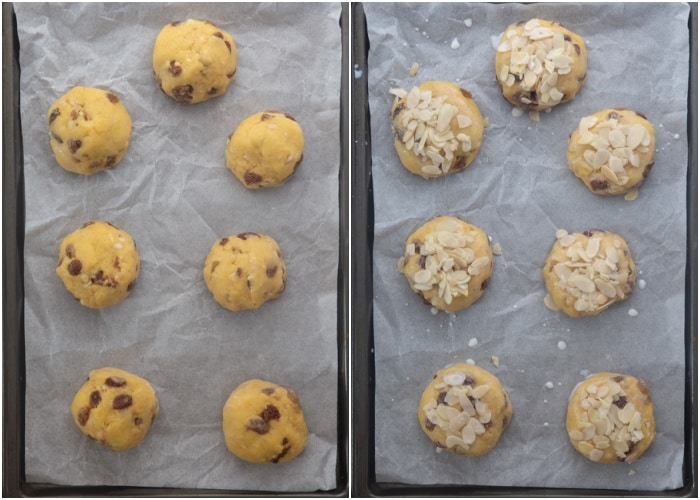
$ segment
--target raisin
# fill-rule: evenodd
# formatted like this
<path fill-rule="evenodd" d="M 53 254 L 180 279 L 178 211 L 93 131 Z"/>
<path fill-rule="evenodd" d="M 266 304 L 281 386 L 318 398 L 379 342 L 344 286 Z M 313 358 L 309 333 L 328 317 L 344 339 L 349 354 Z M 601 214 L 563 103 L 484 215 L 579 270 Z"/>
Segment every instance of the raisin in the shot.
<path fill-rule="evenodd" d="M 77 259 L 72 259 L 68 265 L 68 270 L 69 274 L 74 276 L 79 275 L 82 269 L 82 265 L 81 261 Z"/>
<path fill-rule="evenodd" d="M 271 420 L 280 420 L 280 413 L 277 407 L 273 405 L 269 404 L 263 410 L 260 415 L 265 422 L 269 422 Z"/>
<path fill-rule="evenodd" d="M 266 387 L 261 390 L 262 393 L 266 395 L 271 395 L 275 392 L 275 388 L 273 387 Z"/>
<path fill-rule="evenodd" d="M 133 289 L 135 285 L 135 281 L 131 281 L 127 286 L 127 292 L 131 292 Z"/>
<path fill-rule="evenodd" d="M 224 38 L 222 33 L 217 31 L 217 32 L 214 33 L 213 36 L 218 38 L 222 39 Z"/>
<path fill-rule="evenodd" d="M 578 56 L 579 55 L 580 57 L 581 53 L 581 49 L 579 45 L 577 44 L 573 44 L 574 48 Z"/>
<path fill-rule="evenodd" d="M 50 114 L 49 119 L 48 121 L 49 125 L 61 114 L 59 109 L 57 108 L 56 107 Z"/>
<path fill-rule="evenodd" d="M 90 395 L 90 399 L 89 397 L 90 403 L 90 407 L 93 408 L 97 407 L 101 401 L 101 395 L 99 391 L 95 390 Z"/>
<path fill-rule="evenodd" d="M 465 97 L 469 99 L 472 99 L 472 95 L 468 90 L 461 88 L 460 89 L 460 93 Z"/>
<path fill-rule="evenodd" d="M 595 179 L 591 179 L 590 183 L 593 190 L 604 190 L 608 188 L 608 184 L 607 180 L 594 178 Z"/>
<path fill-rule="evenodd" d="M 115 104 L 119 102 L 119 98 L 115 94 L 108 92 L 106 94 L 107 99 L 111 102 Z"/>
<path fill-rule="evenodd" d="M 611 119 L 618 119 L 619 117 L 618 113 L 614 111 L 612 111 L 608 114 L 608 118 Z"/>
<path fill-rule="evenodd" d="M 475 380 L 469 377 L 465 377 L 465 379 L 462 385 L 468 385 L 472 386 L 475 384 Z"/>
<path fill-rule="evenodd" d="M 187 103 L 193 99 L 193 93 L 194 89 L 192 85 L 184 85 L 176 86 L 171 89 L 171 93 L 176 101 L 182 103 Z"/>
<path fill-rule="evenodd" d="M 266 112 L 264 113 L 262 113 L 260 119 L 261 121 L 265 121 L 270 119 L 274 117 L 270 114 Z"/>
<path fill-rule="evenodd" d="M 244 180 L 246 184 L 250 185 L 251 184 L 256 184 L 261 182 L 263 178 L 259 175 L 251 172 L 247 172 L 244 176 Z"/>
<path fill-rule="evenodd" d="M 143 419 L 139 417 L 135 417 L 134 421 L 134 425 L 141 425 L 143 423 Z"/>
<path fill-rule="evenodd" d="M 117 156 L 111 155 L 107 157 L 105 165 L 105 168 L 109 168 L 113 166 L 116 162 L 116 157 Z"/>
<path fill-rule="evenodd" d="M 243 276 L 243 269 L 240 267 L 239 266 L 236 270 L 236 275 L 238 278 L 242 278 Z"/>
<path fill-rule="evenodd" d="M 421 269 L 425 269 L 426 265 L 427 256 L 425 255 L 421 255 L 419 258 L 418 262 L 419 266 Z"/>
<path fill-rule="evenodd" d="M 229 241 L 228 237 L 223 237 L 219 242 L 219 243 L 221 246 L 225 246 L 228 241 Z"/>
<path fill-rule="evenodd" d="M 445 391 L 443 391 L 439 393 L 437 397 L 437 403 L 438 405 L 443 404 L 445 404 L 445 399 L 447 392 Z"/>
<path fill-rule="evenodd" d="M 284 388 L 286 389 L 288 398 L 293 404 L 298 405 L 300 404 L 300 401 L 295 391 L 289 388 Z"/>
<path fill-rule="evenodd" d="M 169 64 L 168 71 L 175 77 L 179 76 L 182 72 L 182 68 L 180 64 L 176 61 L 172 60 Z"/>
<path fill-rule="evenodd" d="M 481 285 L 480 289 L 483 291 L 484 289 L 485 291 L 488 286 L 488 279 L 484 279 L 484 280 Z"/>
<path fill-rule="evenodd" d="M 218 89 L 215 87 L 209 88 L 208 95 L 214 95 L 218 93 Z"/>
<path fill-rule="evenodd" d="M 66 252 L 66 256 L 72 259 L 73 258 L 75 257 L 75 249 L 73 245 L 72 244 L 68 244 L 65 251 Z"/>
<path fill-rule="evenodd" d="M 84 407 L 79 410 L 77 417 L 78 423 L 82 426 L 84 426 L 87 422 L 89 418 L 90 414 L 90 408 L 88 407 Z"/>
<path fill-rule="evenodd" d="M 266 270 L 266 274 L 269 278 L 273 278 L 275 275 L 277 271 L 277 265 L 269 267 Z"/>
<path fill-rule="evenodd" d="M 288 441 L 285 437 L 283 443 L 283 448 L 281 452 L 270 460 L 273 463 L 278 463 L 280 459 L 287 455 L 291 448 L 291 445 L 287 445 Z"/>
<path fill-rule="evenodd" d="M 623 409 L 627 404 L 627 400 L 625 396 L 620 396 L 617 400 L 613 401 L 613 404 L 619 408 L 619 409 Z"/>
<path fill-rule="evenodd" d="M 232 72 L 226 75 L 227 77 L 227 78 L 231 79 L 235 76 L 236 70 L 235 68 Z"/>
<path fill-rule="evenodd" d="M 464 169 L 466 166 L 466 159 L 468 159 L 464 156 L 460 156 L 458 157 L 457 157 L 454 164 L 452 168 L 454 171 L 458 171 Z"/>
<path fill-rule="evenodd" d="M 570 35 L 566 34 L 564 34 L 563 37 L 565 41 L 571 41 L 572 39 Z"/>
<path fill-rule="evenodd" d="M 425 423 L 425 428 L 429 431 L 433 431 L 436 426 L 436 425 L 426 418 Z"/>
<path fill-rule="evenodd" d="M 286 113 L 284 113 L 284 116 L 290 120 L 296 122 L 296 120 L 290 115 Z"/>
<path fill-rule="evenodd" d="M 230 54 L 232 51 L 232 47 L 230 42 L 226 40 L 224 40 L 226 46 Z"/>
<path fill-rule="evenodd" d="M 120 394 L 114 398 L 112 405 L 112 409 L 124 409 L 132 405 L 133 401 L 131 396 L 127 394 Z"/>
<path fill-rule="evenodd" d="M 105 384 L 110 387 L 121 387 L 126 385 L 127 384 L 126 380 L 120 377 L 116 376 L 110 376 L 105 380 Z"/>
<path fill-rule="evenodd" d="M 78 139 L 72 139 L 68 141 L 68 146 L 71 153 L 75 153 L 82 145 L 82 141 Z"/>
<path fill-rule="evenodd" d="M 63 144 L 63 140 L 62 139 L 59 135 L 52 131 L 51 134 L 52 138 L 57 142 L 60 144 Z"/>
<path fill-rule="evenodd" d="M 261 435 L 266 434 L 269 430 L 269 424 L 260 417 L 256 417 L 251 419 L 250 419 L 247 427 L 248 429 Z"/>

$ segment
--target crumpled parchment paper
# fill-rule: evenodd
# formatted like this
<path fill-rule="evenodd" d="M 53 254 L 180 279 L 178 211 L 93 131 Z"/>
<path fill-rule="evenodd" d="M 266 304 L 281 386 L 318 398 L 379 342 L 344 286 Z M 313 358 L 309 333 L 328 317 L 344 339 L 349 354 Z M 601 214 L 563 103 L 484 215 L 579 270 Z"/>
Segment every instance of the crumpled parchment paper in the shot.
<path fill-rule="evenodd" d="M 684 289 L 686 236 L 687 90 L 689 55 L 688 6 L 684 4 L 576 4 L 366 3 L 365 10 L 370 44 L 368 67 L 371 121 L 375 227 L 374 252 L 374 325 L 376 366 L 375 455 L 377 480 L 416 484 L 594 488 L 662 490 L 682 486 L 684 377 Z M 455 82 L 470 91 L 489 123 L 480 153 L 468 169 L 441 179 L 425 180 L 403 169 L 393 148 L 390 118 L 390 87 L 406 88 L 434 79 Z M 583 36 L 588 46 L 588 79 L 575 100 L 542 115 L 539 123 L 512 114 L 512 107 L 502 97 L 494 75 L 495 44 L 507 25 L 535 17 L 556 20 Z M 411 290 L 396 266 L 408 234 L 437 214 L 455 214 L 483 228 L 501 248 L 487 292 L 470 308 L 452 315 L 432 313 Z M 569 443 L 564 422 L 569 393 L 586 375 L 601 371 L 616 371 L 641 377 L 649 384 L 655 407 L 657 438 L 645 455 L 634 464 L 599 465 L 584 459 Z M 486 457 L 468 458 L 437 450 L 420 430 L 416 415 L 419 397 L 435 371 L 448 364 L 470 360 L 498 376 L 511 397 L 515 416 L 496 447 Z M 639 272 L 638 286 L 630 299 L 594 317 L 574 319 L 545 308 L 541 268 L 560 227 L 573 232 L 599 227 L 616 232 L 628 241 Z M 595 196 L 567 169 L 566 142 L 581 117 L 608 107 L 627 107 L 643 112 L 655 126 L 657 140 L 656 163 L 635 201 Z M 407 73 L 414 62 L 420 65 L 413 79 Z"/>
<path fill-rule="evenodd" d="M 25 281 L 26 387 L 26 480 L 71 485 L 113 485 L 294 491 L 334 489 L 337 448 L 337 327 L 338 197 L 341 42 L 339 4 L 201 3 L 20 4 L 15 4 L 20 43 L 21 93 L 26 201 Z M 86 177 L 68 173 L 55 162 L 49 146 L 45 113 L 56 99 L 76 84 L 110 89 L 121 97 L 133 121 L 132 140 L 124 160 L 111 170 Z M 309 430 L 308 446 L 297 459 L 282 465 L 248 464 L 227 452 L 221 428 L 221 410 L 231 390 L 249 378 L 260 378 L 293 387 L 300 397 Z M 163 94 L 151 74 L 152 47 L 159 30 L 169 22 L 190 18 L 210 20 L 233 35 L 238 51 L 238 72 L 224 95 L 201 104 L 183 107 Z M 141 253 L 141 274 L 132 295 L 119 305 L 98 311 L 78 305 L 55 274 L 59 241 L 85 221 L 104 218 L 132 234 Z M 161 411 L 145 440 L 136 448 L 119 454 L 88 440 L 76 427 L 69 412 L 70 402 L 91 369 L 113 365 L 147 378 L 158 393 Z M 232 313 L 215 304 L 202 278 L 202 267 L 210 247 L 218 238 L 247 231 L 269 234 L 279 242 L 288 270 L 287 288 L 281 297 L 254 311 Z M 225 139 L 245 116 L 268 109 L 280 109 L 294 116 L 305 132 L 304 162 L 286 185 L 276 189 L 249 191 L 225 168 Z"/>

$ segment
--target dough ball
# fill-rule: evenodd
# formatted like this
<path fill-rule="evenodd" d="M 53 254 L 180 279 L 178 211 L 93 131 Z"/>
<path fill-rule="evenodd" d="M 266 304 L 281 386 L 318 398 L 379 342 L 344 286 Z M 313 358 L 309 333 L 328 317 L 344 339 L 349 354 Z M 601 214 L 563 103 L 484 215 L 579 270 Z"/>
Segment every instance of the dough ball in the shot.
<path fill-rule="evenodd" d="M 655 438 L 655 424 L 652 402 L 648 387 L 645 382 L 633 376 L 614 373 L 605 372 L 592 375 L 578 384 L 570 396 L 566 419 L 566 426 L 570 441 L 576 450 L 590 460 L 595 462 L 608 463 L 622 462 L 631 463 L 636 461 L 647 449 Z"/>
<path fill-rule="evenodd" d="M 615 303 L 627 299 L 632 293 L 636 279 L 635 265 L 627 244 L 623 238 L 612 232 L 600 230 L 591 230 L 580 233 L 568 233 L 561 229 L 557 234 L 557 239 L 546 260 L 543 270 L 543 276 L 548 293 L 544 303 L 552 310 L 561 310 L 571 317 L 596 315 Z"/>
<path fill-rule="evenodd" d="M 112 167 L 121 161 L 129 146 L 131 131 L 131 119 L 125 107 L 117 95 L 107 90 L 79 86 L 70 90 L 51 105 L 47 113 L 47 119 L 50 135 L 50 145 L 57 161 L 64 169 L 75 173 L 87 175 Z"/>
<path fill-rule="evenodd" d="M 456 454 L 471 456 L 481 456 L 490 451 L 496 444 L 512 418 L 513 412 L 509 397 L 496 376 L 477 366 L 464 363 L 457 363 L 437 372 L 422 394 L 418 409 L 418 419 L 421 427 L 427 436 L 438 446 Z"/>
<path fill-rule="evenodd" d="M 135 447 L 144 439 L 159 411 L 159 406 L 155 391 L 145 379 L 118 368 L 106 367 L 90 371 L 87 380 L 76 394 L 71 405 L 71 413 L 79 429 L 90 438 L 116 451 L 126 450 Z"/>
<path fill-rule="evenodd" d="M 267 301 L 278 297 L 284 291 L 286 284 L 286 267 L 277 243 L 271 236 L 249 232 L 222 238 L 213 244 L 205 262 L 203 274 L 207 286 L 216 301 L 223 307 L 232 311 L 258 308 Z"/>
<path fill-rule="evenodd" d="M 134 240 L 128 233 L 105 221 L 91 221 L 84 223 L 81 227 L 64 238 L 59 247 L 59 259 L 56 271 L 70 293 L 83 305 L 91 308 L 100 309 L 117 304 L 129 296 L 139 275 L 140 259 Z"/>
<path fill-rule="evenodd" d="M 487 287 L 493 268 L 493 256 L 487 235 L 478 227 L 452 216 L 439 216 L 426 223 L 407 238 L 404 255 L 400 258 L 398 264 L 399 272 L 404 274 L 412 290 L 421 296 L 426 303 L 440 310 L 453 312 L 468 307 L 481 297 Z"/>
<path fill-rule="evenodd" d="M 304 136 L 300 125 L 288 114 L 277 111 L 264 111 L 252 115 L 243 120 L 229 137 L 226 147 L 226 158 L 227 166 L 246 187 L 253 189 L 280 186 L 294 173 L 302 160 L 304 147 Z"/>
<path fill-rule="evenodd" d="M 484 121 L 477 105 L 469 92 L 452 83 L 443 81 L 429 81 L 411 89 L 408 93 L 402 89 L 392 89 L 391 93 L 396 96 L 391 109 L 393 122 L 392 127 L 395 137 L 394 145 L 402 164 L 411 172 L 426 178 L 434 178 L 463 170 L 474 160 L 481 146 L 484 128 Z"/>
<path fill-rule="evenodd" d="M 190 19 L 185 21 L 175 21 L 163 27 L 156 39 L 153 51 L 153 69 L 154 75 L 164 93 L 180 103 L 192 104 L 199 103 L 223 94 L 234 77 L 237 66 L 237 55 L 235 43 L 230 34 L 220 29 L 214 24 L 208 21 Z"/>
<path fill-rule="evenodd" d="M 594 193 L 602 195 L 615 195 L 628 192 L 639 186 L 646 177 L 654 163 L 655 141 L 655 133 L 653 125 L 640 113 L 624 108 L 606 109 L 582 118 L 577 129 L 571 134 L 568 145 L 567 158 L 570 170 Z"/>
<path fill-rule="evenodd" d="M 231 453 L 246 461 L 257 463 L 283 463 L 291 460 L 302 452 L 307 442 L 307 428 L 299 399 L 292 389 L 265 380 L 253 379 L 241 384 L 231 393 L 223 408 L 223 431 L 227 447 Z"/>
<path fill-rule="evenodd" d="M 518 107 L 528 111 L 541 111 L 572 100 L 585 82 L 587 67 L 587 50 L 583 38 L 554 21 L 539 19 L 533 19 L 508 26 L 501 37 L 497 50 L 495 60 L 496 79 L 506 100 Z"/>

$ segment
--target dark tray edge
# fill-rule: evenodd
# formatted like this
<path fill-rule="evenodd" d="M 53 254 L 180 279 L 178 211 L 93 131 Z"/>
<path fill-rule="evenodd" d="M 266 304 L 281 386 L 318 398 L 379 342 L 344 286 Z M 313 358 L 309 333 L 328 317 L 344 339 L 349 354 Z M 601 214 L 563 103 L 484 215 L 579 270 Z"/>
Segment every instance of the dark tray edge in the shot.
<path fill-rule="evenodd" d="M 697 284 L 698 245 L 698 166 L 697 123 L 698 3 L 689 2 L 691 11 L 688 23 L 690 42 L 688 108 L 690 116 L 687 129 L 689 144 L 687 198 L 688 206 L 687 234 L 686 311 L 685 435 L 686 439 L 683 468 L 683 487 L 674 490 L 658 491 L 589 490 L 566 488 L 530 488 L 512 487 L 416 485 L 380 482 L 376 480 L 374 454 L 374 372 L 372 296 L 373 197 L 371 171 L 372 167 L 367 80 L 367 57 L 369 46 L 363 3 L 352 3 L 353 34 L 352 39 L 352 61 L 354 69 L 362 72 L 362 77 L 352 80 L 353 111 L 352 124 L 353 141 L 352 210 L 352 240 L 353 244 L 352 275 L 353 310 L 352 331 L 352 390 L 353 398 L 352 419 L 354 431 L 352 446 L 352 474 L 351 495 L 357 497 L 436 496 L 442 497 L 465 496 L 523 496 L 527 497 L 596 496 L 604 497 L 626 495 L 657 497 L 698 497 L 697 421 L 698 411 L 697 321 L 698 307 Z"/>
<path fill-rule="evenodd" d="M 100 486 L 78 487 L 26 482 L 24 474 L 24 404 L 25 382 L 23 257 L 25 216 L 24 203 L 23 151 L 21 138 L 19 45 L 13 3 L 2 2 L 3 119 L 2 218 L 3 286 L 3 469 L 2 497 L 46 496 L 156 496 L 179 497 L 209 496 L 214 497 L 349 497 L 348 407 L 349 395 L 348 349 L 349 341 L 349 262 L 348 258 L 349 198 L 348 112 L 349 10 L 347 3 L 341 3 L 340 23 L 342 42 L 340 137 L 339 205 L 340 209 L 337 320 L 338 382 L 336 488 L 327 491 L 299 492 L 171 488 L 150 488 L 123 486 Z"/>

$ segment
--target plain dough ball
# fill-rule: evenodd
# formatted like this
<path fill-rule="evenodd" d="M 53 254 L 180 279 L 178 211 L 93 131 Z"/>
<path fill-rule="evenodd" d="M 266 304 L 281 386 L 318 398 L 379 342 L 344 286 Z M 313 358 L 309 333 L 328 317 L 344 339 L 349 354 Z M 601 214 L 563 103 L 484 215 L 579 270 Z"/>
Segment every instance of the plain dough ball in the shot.
<path fill-rule="evenodd" d="M 479 150 L 483 139 L 484 123 L 481 113 L 470 92 L 451 82 L 439 81 L 427 81 L 407 92 L 402 89 L 394 89 L 390 92 L 396 96 L 391 109 L 392 117 L 392 128 L 395 138 L 394 145 L 402 164 L 411 172 L 426 178 L 434 178 L 461 171 L 471 164 Z"/>
<path fill-rule="evenodd" d="M 80 174 L 89 175 L 114 166 L 121 161 L 127 150 L 131 134 L 131 120 L 128 112 L 117 95 L 112 92 L 100 89 L 87 87 L 74 87 L 51 105 L 47 113 L 47 119 L 50 135 L 50 145 L 57 161 L 65 170 Z"/>
<path fill-rule="evenodd" d="M 423 431 L 439 447 L 460 455 L 479 456 L 486 454 L 496 445 L 512 418 L 513 412 L 509 397 L 496 376 L 477 366 L 464 363 L 457 363 L 437 372 L 422 394 L 418 409 L 418 420 Z"/>
<path fill-rule="evenodd" d="M 426 303 L 440 310 L 452 312 L 468 307 L 481 297 L 487 287 L 493 268 L 493 254 L 486 233 L 479 228 L 456 217 L 448 216 L 439 216 L 427 222 L 407 238 L 404 253 L 398 263 L 399 272 L 404 274 L 412 290 L 421 296 Z"/>
<path fill-rule="evenodd" d="M 496 79 L 506 100 L 517 107 L 530 111 L 540 111 L 572 100 L 585 82 L 587 67 L 587 51 L 585 42 L 581 36 L 565 28 L 554 20 L 532 19 L 508 26 L 501 37 L 497 50 L 495 60 Z"/>
<path fill-rule="evenodd" d="M 83 305 L 92 308 L 99 309 L 114 305 L 128 297 L 134 287 L 139 274 L 140 261 L 139 254 L 133 239 L 127 232 L 105 221 L 91 221 L 84 223 L 81 227 L 64 238 L 59 246 L 59 259 L 56 271 L 69 292 Z"/>
<path fill-rule="evenodd" d="M 258 308 L 267 301 L 278 297 L 284 291 L 286 284 L 286 267 L 277 242 L 269 236 L 252 232 L 247 232 L 220 239 L 213 244 L 205 262 L 203 274 L 207 286 L 216 301 L 223 307 L 232 311 Z"/>
<path fill-rule="evenodd" d="M 265 380 L 253 379 L 241 384 L 231 393 L 223 408 L 223 431 L 227 447 L 231 453 L 244 460 L 256 463 L 283 463 L 291 460 L 302 452 L 307 442 L 307 429 L 302 408 L 296 393 L 291 389 Z"/>
<path fill-rule="evenodd" d="M 561 310 L 571 317 L 596 315 L 617 302 L 627 299 L 632 293 L 636 279 L 635 265 L 627 243 L 622 237 L 612 232 L 594 229 L 580 233 L 568 233 L 561 229 L 557 234 L 557 238 L 544 264 L 543 276 L 548 293 L 544 303 L 551 309 Z"/>
<path fill-rule="evenodd" d="M 235 43 L 230 34 L 220 29 L 214 24 L 208 21 L 190 19 L 185 21 L 175 21 L 163 27 L 156 39 L 153 51 L 153 69 L 154 75 L 164 93 L 180 103 L 195 104 L 222 95 L 234 77 L 237 66 L 237 55 Z"/>
<path fill-rule="evenodd" d="M 654 163 L 655 143 L 655 133 L 653 125 L 641 113 L 624 108 L 604 109 L 581 119 L 578 128 L 571 134 L 568 145 L 567 158 L 570 170 L 595 194 L 606 195 L 614 195 L 626 193 L 638 187 L 647 176 Z"/>
<path fill-rule="evenodd" d="M 159 406 L 155 391 L 145 379 L 118 368 L 106 367 L 90 371 L 87 380 L 75 395 L 71 405 L 71 413 L 78 428 L 90 438 L 116 451 L 126 450 L 135 447 L 144 439 L 159 411 Z"/>
<path fill-rule="evenodd" d="M 303 159 L 304 137 L 302 129 L 292 116 L 279 111 L 264 111 L 252 115 L 243 120 L 229 137 L 226 147 L 226 158 L 227 166 L 241 182 L 245 186 L 253 189 L 280 186 L 295 172 Z"/>
<path fill-rule="evenodd" d="M 655 438 L 655 424 L 652 401 L 648 387 L 645 382 L 633 376 L 616 373 L 603 372 L 592 375 L 578 384 L 570 396 L 566 419 L 566 426 L 570 441 L 574 448 L 591 461 L 605 463 L 625 462 L 630 463 L 635 462 L 647 449 Z"/>

